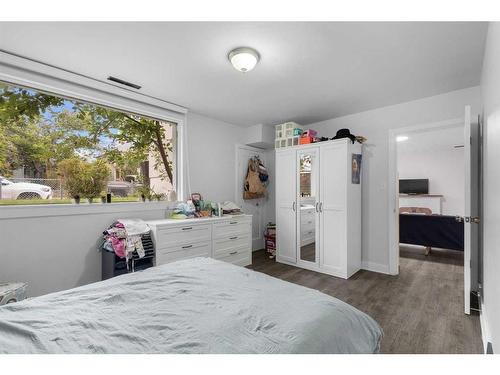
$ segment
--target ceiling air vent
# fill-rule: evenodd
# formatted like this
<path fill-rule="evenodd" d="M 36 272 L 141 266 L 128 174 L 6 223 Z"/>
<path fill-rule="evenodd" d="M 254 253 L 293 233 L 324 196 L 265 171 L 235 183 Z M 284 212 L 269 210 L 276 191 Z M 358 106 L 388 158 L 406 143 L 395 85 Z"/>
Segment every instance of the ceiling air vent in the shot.
<path fill-rule="evenodd" d="M 114 82 L 119 83 L 119 84 L 134 88 L 138 90 L 142 87 L 141 86 L 123 80 L 112 76 L 109 76 L 107 79 Z"/>

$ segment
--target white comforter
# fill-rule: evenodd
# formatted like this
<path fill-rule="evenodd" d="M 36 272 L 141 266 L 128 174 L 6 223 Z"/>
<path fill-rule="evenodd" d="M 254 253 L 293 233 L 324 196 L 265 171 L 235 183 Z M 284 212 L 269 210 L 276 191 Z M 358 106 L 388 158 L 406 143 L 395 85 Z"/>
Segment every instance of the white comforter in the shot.
<path fill-rule="evenodd" d="M 0 307 L 0 352 L 5 353 L 373 353 L 378 351 L 382 333 L 380 327 L 372 318 L 343 302 L 314 290 L 291 284 L 263 274 L 208 258 L 198 258 L 177 262 L 73 289 L 47 295 Z"/>

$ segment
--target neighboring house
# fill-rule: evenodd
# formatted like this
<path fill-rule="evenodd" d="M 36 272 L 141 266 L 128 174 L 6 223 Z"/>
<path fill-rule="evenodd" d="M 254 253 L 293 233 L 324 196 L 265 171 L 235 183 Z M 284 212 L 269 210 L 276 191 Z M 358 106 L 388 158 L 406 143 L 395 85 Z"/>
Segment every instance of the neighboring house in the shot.
<path fill-rule="evenodd" d="M 156 156 L 151 152 L 148 159 L 149 170 L 149 174 L 150 186 L 155 193 L 159 193 L 167 195 L 173 190 L 173 185 L 167 180 L 169 179 L 161 176 L 164 175 L 164 170 L 161 166 L 159 169 L 155 167 L 157 163 Z M 167 139 L 172 139 L 172 141 L 175 145 L 175 140 L 176 134 L 174 126 L 166 126 L 166 133 L 165 135 Z M 177 165 L 176 160 L 176 152 L 168 152 L 168 156 L 174 166 Z M 175 167 L 173 171 L 174 181 L 177 177 Z"/>

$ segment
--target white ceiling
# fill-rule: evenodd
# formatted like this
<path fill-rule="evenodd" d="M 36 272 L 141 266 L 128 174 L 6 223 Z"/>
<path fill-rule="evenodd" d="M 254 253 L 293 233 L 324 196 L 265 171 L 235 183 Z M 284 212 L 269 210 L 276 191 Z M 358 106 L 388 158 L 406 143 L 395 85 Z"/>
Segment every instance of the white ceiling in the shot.
<path fill-rule="evenodd" d="M 456 150 L 463 153 L 463 148 L 461 147 L 457 149 L 455 146 L 464 146 L 464 126 L 460 124 L 456 126 L 439 128 L 418 132 L 412 132 L 405 135 L 409 137 L 407 141 L 397 143 L 398 154 L 432 151 L 445 151 Z"/>
<path fill-rule="evenodd" d="M 0 23 L 0 49 L 37 60 L 102 80 L 112 75 L 143 86 L 141 92 L 184 106 L 195 112 L 238 125 L 273 124 L 290 120 L 305 124 L 472 86 L 479 84 L 487 23 L 380 23 L 356 22 L 249 23 L 245 22 L 181 23 L 164 22 L 158 23 Z M 228 52 L 238 46 L 249 46 L 258 50 L 262 59 L 253 71 L 243 74 L 233 69 L 227 59 Z"/>

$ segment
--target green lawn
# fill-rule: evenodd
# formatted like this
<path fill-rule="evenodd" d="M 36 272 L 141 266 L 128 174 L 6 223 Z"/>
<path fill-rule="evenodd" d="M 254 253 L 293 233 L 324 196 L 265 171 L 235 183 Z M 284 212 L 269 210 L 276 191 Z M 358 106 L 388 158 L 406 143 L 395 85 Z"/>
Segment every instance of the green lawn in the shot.
<path fill-rule="evenodd" d="M 66 198 L 64 199 L 45 199 L 47 200 L 39 199 L 30 199 L 8 200 L 0 200 L 0 205 L 35 205 L 58 204 L 72 204 L 74 200 Z M 112 203 L 129 202 L 137 202 L 139 201 L 138 197 L 134 196 L 127 197 L 112 197 Z M 100 198 L 96 198 L 98 199 L 94 199 L 93 204 L 101 204 Z M 80 204 L 88 204 L 87 199 L 82 199 Z"/>

